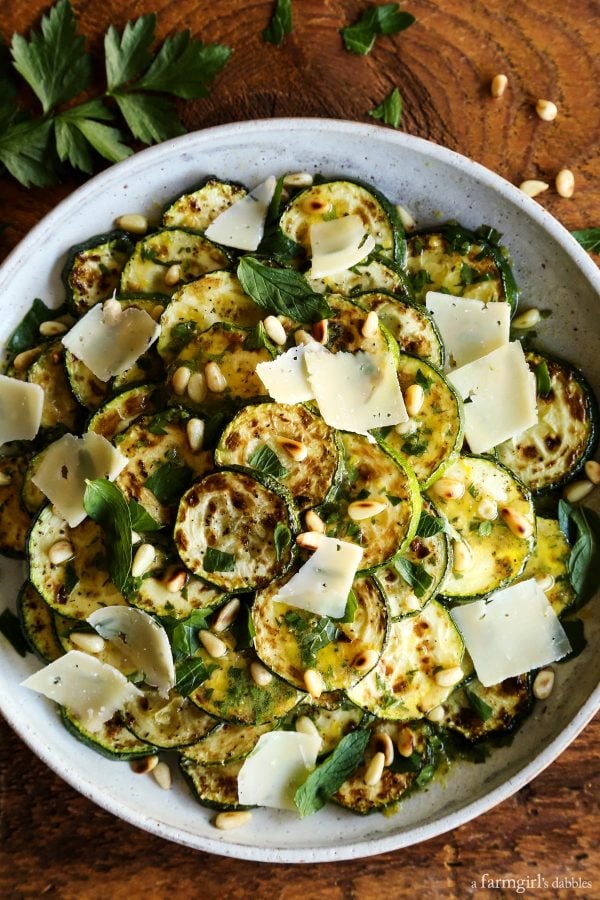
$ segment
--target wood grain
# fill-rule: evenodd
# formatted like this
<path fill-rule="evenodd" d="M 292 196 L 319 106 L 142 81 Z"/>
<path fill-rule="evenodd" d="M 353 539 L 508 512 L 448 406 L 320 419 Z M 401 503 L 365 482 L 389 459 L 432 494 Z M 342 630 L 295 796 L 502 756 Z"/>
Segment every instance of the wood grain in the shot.
<path fill-rule="evenodd" d="M 344 51 L 337 31 L 363 11 L 364 0 L 294 0 L 295 32 L 280 49 L 263 44 L 261 37 L 272 7 L 270 0 L 133 0 L 129 2 L 78 0 L 73 4 L 97 62 L 96 87 L 102 92 L 101 37 L 111 22 L 121 29 L 127 19 L 152 11 L 158 12 L 160 36 L 187 26 L 204 40 L 229 44 L 235 52 L 208 99 L 180 106 L 188 130 L 242 119 L 301 115 L 367 120 L 367 112 L 398 84 L 405 101 L 402 129 L 447 146 L 477 160 L 517 184 L 527 177 L 551 181 L 563 165 L 575 171 L 576 193 L 570 201 L 560 198 L 552 188 L 538 199 L 569 229 L 600 225 L 600 163 L 596 152 L 600 130 L 600 66 L 598 58 L 599 3 L 594 0 L 468 0 L 415 0 L 406 4 L 418 22 L 401 35 L 381 40 L 368 58 L 354 57 Z M 600 722 L 592 723 L 555 764 L 517 795 L 478 820 L 414 848 L 361 861 L 318 866 L 281 867 L 233 861 L 187 850 L 143 833 L 114 818 L 81 797 L 39 762 L 4 723 L 1 727 L 2 853 L 0 896 L 10 898 L 131 898 L 202 897 L 373 900 L 380 897 L 487 897 L 481 878 L 545 878 L 549 887 L 526 890 L 525 897 L 600 896 L 598 790 Z M 10 223 L 0 237 L 1 259 L 39 220 L 82 181 L 76 176 L 55 188 L 26 190 L 7 178 L 0 178 L 0 220 Z M 36 24 L 47 5 L 39 0 L 0 0 L 0 31 L 6 36 Z M 556 122 L 542 122 L 533 110 L 539 96 L 554 100 L 560 108 Z M 502 70 L 510 82 L 505 97 L 495 101 L 488 93 L 491 77 Z M 575 891 L 551 886 L 554 877 L 582 879 L 594 885 Z M 516 891 L 507 887 L 494 896 L 513 897 Z"/>

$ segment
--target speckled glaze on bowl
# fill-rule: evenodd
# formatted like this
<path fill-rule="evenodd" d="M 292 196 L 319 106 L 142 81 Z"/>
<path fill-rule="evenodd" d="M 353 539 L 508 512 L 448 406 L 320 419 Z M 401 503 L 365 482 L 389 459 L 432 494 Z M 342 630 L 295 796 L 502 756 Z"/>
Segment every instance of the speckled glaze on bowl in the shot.
<path fill-rule="evenodd" d="M 147 150 L 93 178 L 64 201 L 27 236 L 0 268 L 0 342 L 4 343 L 36 295 L 54 306 L 64 299 L 59 276 L 66 248 L 88 236 L 109 230 L 115 217 L 126 212 L 144 212 L 155 222 L 165 201 L 208 174 L 255 184 L 271 173 L 299 170 L 364 179 L 377 185 L 391 200 L 410 208 L 419 226 L 454 217 L 470 228 L 486 222 L 501 231 L 509 248 L 525 302 L 553 309 L 540 332 L 543 344 L 579 365 L 600 395 L 600 320 L 599 311 L 600 273 L 570 235 L 536 203 L 504 180 L 468 159 L 431 143 L 376 126 L 317 119 L 281 119 L 234 124 L 195 133 Z M 599 615 L 592 605 L 586 613 L 587 649 L 569 665 L 557 666 L 557 685 L 548 702 L 538 704 L 510 747 L 499 749 L 484 765 L 458 765 L 445 783 L 436 783 L 405 801 L 396 815 L 357 817 L 332 805 L 303 822 L 291 814 L 257 809 L 249 826 L 234 832 L 218 832 L 210 825 L 211 813 L 198 805 L 176 773 L 173 791 L 162 792 L 152 780 L 133 776 L 128 766 L 105 760 L 73 739 L 60 724 L 54 704 L 18 685 L 38 664 L 31 655 L 22 660 L 0 635 L 0 704 L 6 719 L 38 756 L 81 793 L 114 814 L 145 830 L 190 847 L 233 857 L 272 862 L 317 862 L 360 857 L 405 847 L 454 828 L 490 809 L 527 783 L 564 750 L 600 706 Z M 13 605 L 17 588 L 25 574 L 24 564 L 0 559 L 3 604 Z"/>

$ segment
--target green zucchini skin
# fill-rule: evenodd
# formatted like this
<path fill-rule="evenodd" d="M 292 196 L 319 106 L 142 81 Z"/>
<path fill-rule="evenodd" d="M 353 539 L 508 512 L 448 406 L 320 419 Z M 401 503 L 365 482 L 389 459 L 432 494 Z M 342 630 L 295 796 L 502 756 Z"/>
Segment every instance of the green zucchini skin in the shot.
<path fill-rule="evenodd" d="M 143 415 L 152 415 L 157 412 L 160 404 L 159 393 L 159 388 L 155 385 L 144 384 L 127 390 L 107 400 L 89 419 L 87 429 L 103 436 L 108 440 L 112 440 L 128 428 L 137 419 Z"/>
<path fill-rule="evenodd" d="M 62 721 L 67 730 L 80 741 L 106 758 L 113 760 L 130 760 L 153 754 L 156 749 L 153 745 L 140 740 L 128 730 L 117 713 L 97 731 L 90 732 L 72 712 L 65 708 L 61 707 Z"/>
<path fill-rule="evenodd" d="M 25 553 L 28 533 L 32 522 L 31 517 L 24 507 L 22 501 L 22 491 L 28 463 L 27 458 L 20 456 L 5 456 L 0 458 L 0 472 L 8 484 L 0 484 L 0 553 L 15 557 L 23 557 Z"/>
<path fill-rule="evenodd" d="M 300 704 L 291 714 L 289 725 L 297 730 L 296 723 L 299 718 L 306 717 L 312 721 L 321 739 L 321 746 L 319 750 L 319 756 L 324 756 L 332 752 L 343 737 L 360 727 L 368 720 L 368 716 L 346 698 L 344 694 L 340 693 L 330 693 L 310 702 Z"/>
<path fill-rule="evenodd" d="M 204 232 L 214 219 L 235 202 L 245 196 L 247 191 L 244 186 L 235 182 L 223 181 L 212 175 L 204 179 L 198 184 L 191 186 L 182 194 L 177 195 L 167 202 L 162 217 L 163 226 L 167 228 L 181 228 L 191 231 Z"/>
<path fill-rule="evenodd" d="M 216 720 L 202 712 L 186 698 L 171 690 L 167 699 L 161 697 L 155 690 L 145 689 L 142 697 L 128 704 L 122 715 L 124 722 L 133 735 L 142 741 L 164 750 L 175 749 L 196 743 L 211 732 L 216 726 Z"/>
<path fill-rule="evenodd" d="M 445 717 L 442 726 L 463 735 L 468 741 L 475 742 L 494 734 L 509 733 L 514 730 L 531 710 L 533 703 L 533 696 L 531 688 L 531 679 L 528 673 L 516 677 L 507 679 L 501 683 L 487 688 L 482 685 L 477 678 L 473 677 L 467 683 L 458 687 L 448 699 L 445 705 Z M 470 691 L 489 708 L 489 717 L 484 720 L 476 710 L 474 704 L 468 699 Z"/>
<path fill-rule="evenodd" d="M 65 349 L 60 341 L 56 341 L 47 346 L 38 358 L 27 371 L 27 381 L 40 386 L 44 391 L 44 399 L 40 429 L 42 433 L 57 430 L 78 432 L 81 418 L 81 408 L 72 393 L 65 369 Z"/>
<path fill-rule="evenodd" d="M 96 411 L 108 398 L 110 391 L 110 384 L 97 378 L 89 368 L 70 351 L 66 350 L 64 356 L 64 362 L 67 378 L 73 395 L 79 404 L 92 412 Z"/>
<path fill-rule="evenodd" d="M 30 582 L 26 581 L 20 589 L 17 599 L 17 612 L 23 633 L 30 647 L 42 662 L 50 663 L 62 656 L 64 651 L 57 637 L 54 625 L 54 615 L 39 593 Z"/>
<path fill-rule="evenodd" d="M 239 725 L 215 720 L 215 726 L 207 735 L 195 743 L 182 748 L 180 752 L 183 759 L 198 765 L 226 765 L 233 762 L 241 762 L 249 755 L 262 735 L 275 729 L 274 722 L 269 722 L 259 725 Z"/>
<path fill-rule="evenodd" d="M 341 351 L 354 353 L 360 351 L 376 354 L 386 353 L 390 347 L 390 343 L 383 329 L 379 328 L 375 335 L 366 337 L 361 333 L 366 318 L 365 309 L 359 302 L 338 295 L 329 295 L 326 299 L 334 314 L 328 319 L 327 338 L 325 345 L 328 350 L 335 353 Z M 362 295 L 358 295 L 357 301 L 360 301 Z"/>
<path fill-rule="evenodd" d="M 354 302 L 365 310 L 376 312 L 382 325 L 386 328 L 397 344 L 401 352 L 418 357 L 441 369 L 445 360 L 445 350 L 438 328 L 433 317 L 425 307 L 403 297 L 399 297 L 384 290 L 377 290 L 355 295 Z"/>
<path fill-rule="evenodd" d="M 98 302 L 110 297 L 117 288 L 122 270 L 125 263 L 133 251 L 134 245 L 130 235 L 120 230 L 114 230 L 110 232 L 94 236 L 70 248 L 62 272 L 62 279 L 65 286 L 68 306 L 74 315 L 80 316 Z"/>
<path fill-rule="evenodd" d="M 183 775 L 200 804 L 209 808 L 222 811 L 232 811 L 252 808 L 240 804 L 238 798 L 237 778 L 242 765 L 241 761 L 220 765 L 203 765 L 197 764 L 186 758 L 180 758 L 180 767 Z"/>
<path fill-rule="evenodd" d="M 537 539 L 536 546 L 526 565 L 522 575 L 518 580 L 523 581 L 533 577 L 550 575 L 553 580 L 552 585 L 545 593 L 557 616 L 561 616 L 575 606 L 577 597 L 570 581 L 568 570 L 568 562 L 571 549 L 556 520 L 537 516 L 536 524 Z"/>
<path fill-rule="evenodd" d="M 414 299 L 412 293 L 412 288 L 405 272 L 391 260 L 374 252 L 361 263 L 344 272 L 334 274 L 318 279 L 311 278 L 308 272 L 305 276 L 311 288 L 317 293 L 334 294 L 340 295 L 350 299 L 365 292 L 384 290 L 408 300 Z"/>

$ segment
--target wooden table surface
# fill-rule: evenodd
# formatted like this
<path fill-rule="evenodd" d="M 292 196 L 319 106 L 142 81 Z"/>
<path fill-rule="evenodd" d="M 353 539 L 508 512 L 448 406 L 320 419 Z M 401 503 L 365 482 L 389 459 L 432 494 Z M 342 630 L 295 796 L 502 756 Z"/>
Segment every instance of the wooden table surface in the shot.
<path fill-rule="evenodd" d="M 160 36 L 187 26 L 204 40 L 224 42 L 235 52 L 208 100 L 186 103 L 181 113 L 189 130 L 242 119 L 300 115 L 367 120 L 366 113 L 398 84 L 405 100 L 402 129 L 466 154 L 517 184 L 527 177 L 552 181 L 563 165 L 576 172 L 575 197 L 562 200 L 552 187 L 539 200 L 569 229 L 600 225 L 600 163 L 596 154 L 600 129 L 599 4 L 593 0 L 415 0 L 406 4 L 418 21 L 404 33 L 380 41 L 369 57 L 354 57 L 343 50 L 337 29 L 356 18 L 366 4 L 363 0 L 294 0 L 295 31 L 280 49 L 262 43 L 261 36 L 272 6 L 270 0 L 133 0 L 129 2 L 75 0 L 80 27 L 100 60 L 101 36 L 112 22 L 121 29 L 127 19 L 152 11 L 158 12 Z M 325 865 L 275 866 L 236 861 L 191 851 L 138 831 L 91 804 L 46 769 L 6 725 L 2 724 L 2 833 L 1 897 L 120 898 L 212 897 L 301 898 L 449 897 L 488 896 L 482 879 L 523 879 L 524 896 L 600 897 L 598 791 L 600 723 L 597 719 L 546 772 L 508 801 L 474 822 L 413 848 L 360 861 Z M 11 223 L 0 236 L 0 259 L 47 213 L 80 183 L 76 178 L 52 189 L 29 190 L 0 177 L 0 219 Z M 47 6 L 44 0 L 0 0 L 0 31 L 6 36 L 29 29 Z M 555 122 L 541 122 L 532 109 L 539 97 L 555 100 L 560 112 Z M 506 72 L 510 85 L 501 101 L 489 97 L 489 81 L 498 72 Z M 552 885 L 555 878 L 576 880 L 576 889 Z M 507 886 L 495 895 L 513 896 L 516 889 Z"/>

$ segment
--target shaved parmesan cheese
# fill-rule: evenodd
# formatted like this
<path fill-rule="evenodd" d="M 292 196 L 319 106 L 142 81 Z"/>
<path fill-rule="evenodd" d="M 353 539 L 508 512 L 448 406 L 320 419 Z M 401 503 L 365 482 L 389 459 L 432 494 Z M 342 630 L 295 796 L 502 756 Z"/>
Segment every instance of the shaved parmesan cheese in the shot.
<path fill-rule="evenodd" d="M 205 231 L 205 236 L 211 240 L 226 246 L 248 251 L 256 250 L 262 240 L 268 209 L 276 187 L 276 180 L 274 176 L 269 176 L 266 180 L 242 198 L 238 200 L 218 216 L 214 220 Z"/>
<path fill-rule="evenodd" d="M 359 215 L 351 214 L 337 219 L 313 223 L 310 227 L 310 235 L 312 262 L 309 278 L 321 278 L 345 271 L 365 259 L 375 247 L 375 239 L 365 231 L 365 226 Z"/>
<path fill-rule="evenodd" d="M 161 695 L 165 698 L 175 683 L 175 673 L 172 653 L 167 635 L 163 627 L 152 617 L 139 609 L 123 606 L 109 606 L 95 611 L 87 620 L 98 633 L 116 647 L 123 656 L 124 660 L 142 674 L 145 682 L 158 688 Z"/>
<path fill-rule="evenodd" d="M 136 698 L 144 695 L 115 668 L 100 661 L 94 656 L 76 650 L 69 652 L 25 680 L 22 685 L 43 695 L 65 707 L 75 714 L 90 731 L 98 731 L 103 723 L 111 719 L 114 713 Z"/>
<path fill-rule="evenodd" d="M 91 370 L 96 377 L 105 382 L 131 367 L 136 361 L 156 340 L 160 332 L 160 327 L 147 312 L 133 307 L 124 310 L 117 316 L 105 316 L 102 305 L 98 303 L 88 311 L 70 330 L 62 339 L 63 345 Z"/>
<path fill-rule="evenodd" d="M 451 610 L 451 614 L 464 639 L 466 647 L 473 660 L 478 677 L 484 686 L 496 685 L 507 678 L 516 676 L 546 665 L 567 655 L 572 650 L 567 636 L 551 605 L 536 579 L 532 578 L 494 593 L 488 599 L 466 604 Z"/>
<path fill-rule="evenodd" d="M 327 537 L 322 537 L 317 548 L 309 559 L 299 570 L 278 592 L 273 598 L 273 602 L 283 602 L 319 615 L 340 618 L 344 615 L 347 601 L 355 575 L 363 555 L 363 550 L 354 544 Z"/>
<path fill-rule="evenodd" d="M 519 434 L 537 423 L 536 390 L 535 376 L 528 367 L 520 341 L 516 341 L 498 348 L 485 356 L 449 373 L 448 378 L 466 402 L 464 407 L 465 417 L 465 436 L 473 453 L 477 454 L 484 453 L 506 440 Z"/>
<path fill-rule="evenodd" d="M 256 367 L 256 372 L 262 382 L 272 398 L 277 402 L 290 404 L 299 403 L 314 399 L 314 392 L 308 380 L 304 359 L 307 352 L 328 352 L 319 343 L 297 346 L 280 355 L 272 361 L 259 363 Z"/>
<path fill-rule="evenodd" d="M 44 398 L 44 392 L 41 386 L 24 382 L 18 379 L 0 375 L 0 445 L 16 440 L 31 440 L 37 435 L 41 421 Z"/>
<path fill-rule="evenodd" d="M 476 299 L 458 298 L 435 292 L 428 292 L 426 296 L 426 307 L 432 314 L 440 332 L 446 349 L 448 361 L 447 368 L 461 367 L 485 355 L 509 342 L 510 316 L 510 305 L 506 302 L 495 302 L 485 303 Z"/>
<path fill-rule="evenodd" d="M 85 519 L 86 512 L 82 503 L 87 480 L 103 478 L 113 481 L 127 464 L 128 459 L 108 441 L 103 437 L 93 432 L 88 432 L 79 438 L 71 434 L 65 434 L 46 449 L 41 463 L 32 478 L 33 483 L 44 493 L 53 504 L 59 514 L 66 520 L 70 527 L 75 527 Z"/>
<path fill-rule="evenodd" d="M 371 429 L 393 425 L 409 421 L 398 380 L 394 360 L 390 352 L 379 356 L 360 351 L 356 353 L 341 352 L 334 354 L 306 353 L 305 360 L 309 380 L 321 414 L 326 423 L 338 429 L 364 434 Z"/>
<path fill-rule="evenodd" d="M 320 736 L 288 731 L 275 731 L 261 735 L 254 749 L 244 762 L 238 774 L 238 799 L 242 805 L 254 805 L 291 810 L 295 809 L 294 796 L 296 791 L 316 764 L 317 755 L 321 745 Z"/>

